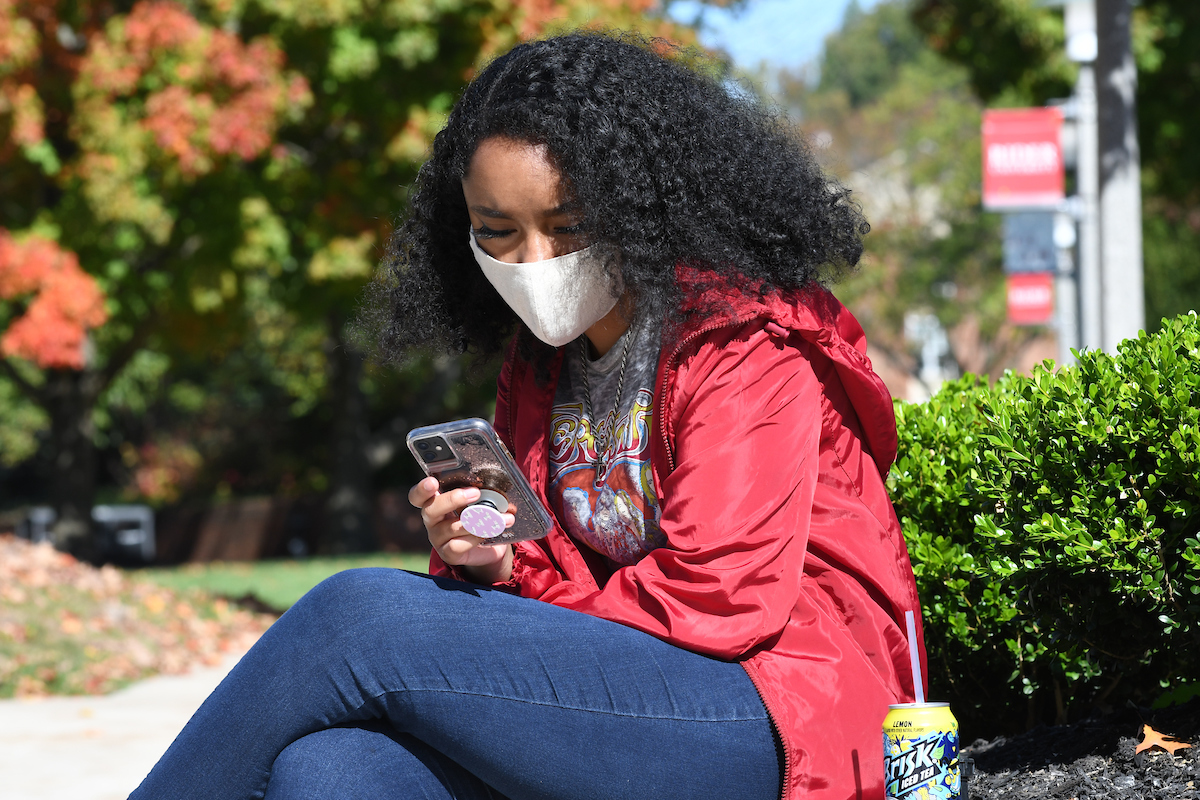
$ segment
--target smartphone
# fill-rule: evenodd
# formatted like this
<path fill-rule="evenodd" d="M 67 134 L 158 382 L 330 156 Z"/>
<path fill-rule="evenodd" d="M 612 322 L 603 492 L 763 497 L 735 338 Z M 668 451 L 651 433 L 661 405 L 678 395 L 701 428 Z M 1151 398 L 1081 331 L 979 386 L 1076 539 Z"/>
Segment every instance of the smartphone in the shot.
<path fill-rule="evenodd" d="M 407 436 L 408 447 L 426 474 L 438 478 L 440 492 L 472 486 L 481 490 L 480 500 L 460 513 L 460 518 L 468 532 L 497 544 L 541 538 L 551 530 L 552 520 L 489 423 L 478 417 L 415 428 Z M 516 520 L 510 528 L 503 528 L 501 513 L 512 513 Z"/>

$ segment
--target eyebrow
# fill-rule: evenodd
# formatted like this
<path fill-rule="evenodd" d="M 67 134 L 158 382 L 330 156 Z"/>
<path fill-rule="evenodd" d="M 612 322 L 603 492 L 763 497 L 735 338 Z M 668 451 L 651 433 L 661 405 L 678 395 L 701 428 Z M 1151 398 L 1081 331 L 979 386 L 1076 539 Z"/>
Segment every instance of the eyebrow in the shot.
<path fill-rule="evenodd" d="M 487 206 L 479 205 L 473 205 L 468 208 L 481 216 L 494 219 L 511 219 L 511 216 L 504 212 Z M 567 201 L 543 213 L 549 217 L 562 215 L 572 213 L 578 210 L 578 205 L 572 202 Z"/>

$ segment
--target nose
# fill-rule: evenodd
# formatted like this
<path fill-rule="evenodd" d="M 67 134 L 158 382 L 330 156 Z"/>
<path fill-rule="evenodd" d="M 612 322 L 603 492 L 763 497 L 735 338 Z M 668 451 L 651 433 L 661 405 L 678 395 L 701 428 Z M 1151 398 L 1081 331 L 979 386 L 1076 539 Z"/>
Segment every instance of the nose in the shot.
<path fill-rule="evenodd" d="M 532 232 L 526 236 L 521 244 L 514 253 L 516 263 L 525 263 L 541 261 L 553 258 L 563 254 L 558 251 L 554 238 L 540 232 Z"/>

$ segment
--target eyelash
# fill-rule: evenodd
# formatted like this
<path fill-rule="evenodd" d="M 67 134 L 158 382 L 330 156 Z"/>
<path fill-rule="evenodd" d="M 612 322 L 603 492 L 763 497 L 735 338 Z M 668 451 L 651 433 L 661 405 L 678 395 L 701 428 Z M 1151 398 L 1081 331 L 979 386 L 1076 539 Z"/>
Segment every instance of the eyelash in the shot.
<path fill-rule="evenodd" d="M 473 233 L 477 239 L 490 239 L 501 238 L 513 233 L 513 230 L 495 230 L 484 225 L 477 228 L 473 228 Z M 556 228 L 553 231 L 558 234 L 569 235 L 576 235 L 584 232 L 584 225 L 581 223 L 575 225 Z"/>
<path fill-rule="evenodd" d="M 500 231 L 489 228 L 485 225 L 473 229 L 473 233 L 477 239 L 490 239 L 499 238 L 508 235 L 514 231 L 508 230 L 504 230 Z"/>

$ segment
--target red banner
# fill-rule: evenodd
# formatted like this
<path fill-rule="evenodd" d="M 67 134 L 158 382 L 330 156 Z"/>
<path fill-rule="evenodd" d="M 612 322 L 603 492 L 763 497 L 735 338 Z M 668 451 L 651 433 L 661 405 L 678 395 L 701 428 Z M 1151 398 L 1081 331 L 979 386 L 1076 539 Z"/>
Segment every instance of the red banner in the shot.
<path fill-rule="evenodd" d="M 1052 323 L 1054 315 L 1054 305 L 1053 274 L 1046 272 L 1011 273 L 1007 275 L 1007 316 L 1009 323 L 1017 325 L 1044 325 Z"/>
<path fill-rule="evenodd" d="M 984 110 L 983 119 L 983 206 L 988 209 L 1032 208 L 1057 205 L 1064 197 L 1064 169 L 1060 137 L 1062 114 L 1058 108 L 1040 108 Z"/>

